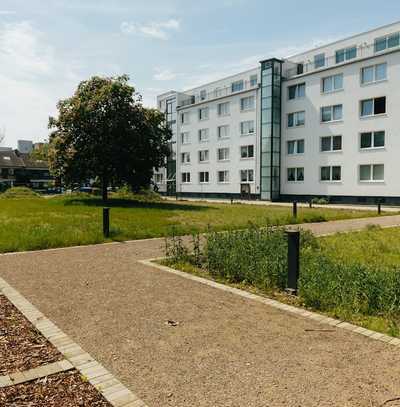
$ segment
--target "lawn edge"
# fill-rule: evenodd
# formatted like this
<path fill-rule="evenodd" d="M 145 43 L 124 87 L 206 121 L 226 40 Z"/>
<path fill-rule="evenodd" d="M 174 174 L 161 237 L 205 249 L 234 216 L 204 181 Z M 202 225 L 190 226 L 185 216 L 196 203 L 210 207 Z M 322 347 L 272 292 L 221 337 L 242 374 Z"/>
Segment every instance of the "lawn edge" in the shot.
<path fill-rule="evenodd" d="M 114 407 L 148 407 L 141 399 L 125 386 L 112 374 L 86 352 L 67 335 L 45 316 L 32 304 L 23 296 L 3 279 L 0 276 L 0 294 L 4 295 L 32 324 L 64 357 L 68 362 L 68 370 L 74 368 Z"/>
<path fill-rule="evenodd" d="M 239 296 L 251 300 L 261 303 L 291 314 L 300 317 L 312 320 L 321 324 L 350 331 L 354 333 L 362 335 L 371 339 L 386 343 L 396 347 L 400 348 L 400 339 L 375 331 L 337 319 L 333 318 L 295 306 L 286 304 L 270 298 L 251 293 L 247 291 L 233 287 L 208 279 L 166 266 L 156 263 L 166 258 L 164 257 L 141 260 L 137 261 L 146 266 L 151 267 L 174 274 L 181 277 Z"/>

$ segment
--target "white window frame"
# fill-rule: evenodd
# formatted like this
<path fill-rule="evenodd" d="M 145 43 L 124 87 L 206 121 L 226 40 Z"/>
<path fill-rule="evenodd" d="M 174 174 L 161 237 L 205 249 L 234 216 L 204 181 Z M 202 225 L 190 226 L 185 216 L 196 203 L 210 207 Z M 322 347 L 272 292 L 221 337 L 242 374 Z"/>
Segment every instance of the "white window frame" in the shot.
<path fill-rule="evenodd" d="M 320 166 L 319 168 L 320 172 L 319 177 L 319 181 L 323 183 L 341 183 L 342 181 L 342 166 L 340 165 L 327 165 L 325 166 Z M 324 168 L 329 168 L 329 179 L 323 180 L 322 177 L 322 169 Z M 333 179 L 333 168 L 340 168 L 340 179 Z"/>
<path fill-rule="evenodd" d="M 206 150 L 199 150 L 198 153 L 198 162 L 201 163 L 207 163 L 209 162 L 210 154 L 208 149 L 204 149 Z M 202 157 L 204 154 L 204 159 L 202 159 Z"/>
<path fill-rule="evenodd" d="M 253 144 L 248 144 L 250 145 L 244 145 L 240 146 L 240 159 L 243 160 L 253 160 L 255 157 L 255 149 Z M 246 155 L 244 158 L 242 155 L 242 149 L 246 149 Z M 251 157 L 249 154 L 249 150 L 251 146 L 253 153 L 253 154 Z"/>
<path fill-rule="evenodd" d="M 209 133 L 209 129 L 207 128 L 203 128 L 198 130 L 198 137 L 199 143 L 204 143 L 209 142 L 210 137 Z M 202 139 L 202 137 L 203 131 L 206 136 L 206 138 Z"/>
<path fill-rule="evenodd" d="M 342 122 L 343 120 L 343 104 L 335 104 L 337 105 L 323 106 L 320 109 L 320 118 L 321 124 L 329 123 Z M 331 120 L 325 121 L 323 119 L 323 109 L 328 109 L 329 107 L 331 115 Z M 341 106 L 341 118 L 339 119 L 334 119 L 334 108 L 340 106 Z"/>
<path fill-rule="evenodd" d="M 313 59 L 314 69 L 318 69 L 322 68 L 326 66 L 326 57 L 325 53 L 319 53 L 321 54 L 316 54 Z M 323 64 L 317 66 L 317 59 L 323 60 Z"/>
<path fill-rule="evenodd" d="M 286 153 L 288 156 L 292 156 L 303 155 L 305 151 L 305 139 L 296 139 L 294 140 L 287 140 L 286 147 Z M 294 152 L 292 153 L 289 152 L 289 145 L 290 143 L 294 143 Z M 299 143 L 299 142 L 303 142 L 303 152 L 298 152 L 299 148 L 298 149 Z"/>
<path fill-rule="evenodd" d="M 230 138 L 230 126 L 228 125 L 222 125 L 217 127 L 217 137 L 219 140 L 228 139 Z M 222 128 L 226 129 L 225 134 L 225 136 L 221 136 L 221 129 L 224 129 Z"/>
<path fill-rule="evenodd" d="M 217 171 L 217 183 L 222 184 L 226 184 L 230 182 L 230 175 L 228 170 L 221 170 Z M 224 173 L 224 181 L 220 181 L 220 176 L 219 178 L 220 173 Z"/>
<path fill-rule="evenodd" d="M 331 135 L 327 136 L 321 136 L 320 139 L 320 152 L 324 154 L 327 153 L 338 153 L 343 151 L 343 136 L 341 135 Z M 341 139 L 341 148 L 339 149 L 333 149 L 334 144 L 332 140 L 336 137 L 340 137 Z M 322 147 L 322 140 L 329 138 L 330 140 L 330 149 L 328 150 L 323 150 Z"/>
<path fill-rule="evenodd" d="M 154 173 L 154 182 L 157 184 L 164 184 L 164 174 L 162 173 Z"/>
<path fill-rule="evenodd" d="M 321 79 L 321 94 L 331 94 L 337 92 L 343 91 L 344 89 L 344 77 L 343 73 L 338 73 L 338 74 L 326 76 Z M 332 82 L 332 90 L 329 90 L 325 91 L 324 88 L 324 84 L 326 80 L 328 80 L 329 78 Z M 337 77 L 341 77 L 342 81 L 342 87 L 340 88 L 335 89 L 335 78 Z"/>
<path fill-rule="evenodd" d="M 199 121 L 204 121 L 209 119 L 209 108 L 208 106 L 206 107 L 202 107 L 198 109 L 198 115 Z M 204 112 L 204 118 L 202 112 Z"/>
<path fill-rule="evenodd" d="M 286 179 L 288 183 L 303 183 L 305 178 L 305 174 L 304 167 L 287 167 L 286 175 Z M 295 171 L 295 180 L 289 180 L 289 170 L 293 170 L 294 169 Z M 299 170 L 302 170 L 303 174 L 303 179 L 301 180 L 297 179 L 299 178 Z"/>
<path fill-rule="evenodd" d="M 230 151 L 229 147 L 221 147 L 217 149 L 217 161 L 220 162 L 225 162 L 230 160 Z M 226 158 L 220 158 L 220 151 L 224 151 L 224 157 Z"/>
<path fill-rule="evenodd" d="M 306 116 L 304 109 L 303 111 L 292 112 L 287 114 L 287 120 L 286 124 L 288 129 L 296 128 L 305 126 Z M 303 114 L 304 118 L 304 123 L 298 124 L 299 122 L 299 114 Z M 291 127 L 289 124 L 289 118 L 292 114 L 293 116 L 293 124 Z"/>
<path fill-rule="evenodd" d="M 255 133 L 255 121 L 253 120 L 246 120 L 241 122 L 240 123 L 240 134 L 241 136 L 245 136 L 254 135 Z M 243 128 L 244 126 L 248 127 L 249 132 L 243 132 Z M 251 130 L 253 131 L 250 131 Z"/>
<path fill-rule="evenodd" d="M 230 102 L 222 102 L 217 105 L 217 113 L 219 117 L 229 116 L 230 114 Z M 221 113 L 221 106 L 224 106 L 228 108 L 224 109 L 225 110 L 227 111 L 225 113 Z"/>
<path fill-rule="evenodd" d="M 387 115 L 387 110 L 388 104 L 387 97 L 385 96 L 376 96 L 378 97 L 374 97 L 361 100 L 359 104 L 359 114 L 361 119 L 369 118 L 374 117 L 378 117 Z M 376 99 L 382 99 L 380 98 L 385 98 L 385 112 L 383 113 L 379 113 L 375 114 L 375 103 Z M 369 115 L 362 115 L 362 110 L 363 102 L 365 102 L 369 101 L 372 100 L 373 102 L 373 113 Z"/>
<path fill-rule="evenodd" d="M 297 84 L 288 86 L 287 91 L 287 100 L 295 100 L 304 99 L 306 94 L 306 83 L 304 82 L 302 82 Z M 290 90 L 291 88 L 295 88 L 295 96 L 294 98 L 290 98 Z M 304 88 L 304 94 L 301 96 L 299 96 L 299 88 L 302 87 Z"/>
<path fill-rule="evenodd" d="M 209 184 L 210 182 L 210 178 L 209 174 L 210 175 L 209 171 L 201 171 L 198 173 L 199 183 L 200 184 Z M 204 179 L 203 181 L 201 180 L 202 174 L 204 178 L 207 178 L 206 182 Z M 205 177 L 205 174 L 207 174 L 207 177 Z"/>
<path fill-rule="evenodd" d="M 181 144 L 184 145 L 190 144 L 190 132 L 181 132 Z"/>
<path fill-rule="evenodd" d="M 239 171 L 240 183 L 253 183 L 255 182 L 254 175 L 254 169 L 242 169 Z M 245 180 L 242 179 L 242 175 L 244 174 L 246 175 Z"/>
<path fill-rule="evenodd" d="M 181 172 L 181 183 L 184 184 L 190 184 L 191 182 L 191 173 L 189 172 Z"/>
<path fill-rule="evenodd" d="M 238 80 L 231 83 L 231 91 L 232 93 L 236 93 L 244 90 L 244 80 L 242 79 L 240 80 Z M 240 89 L 238 89 L 234 90 L 235 86 L 236 86 L 239 85 Z"/>
<path fill-rule="evenodd" d="M 256 74 L 252 74 L 254 75 L 251 75 L 249 79 L 249 83 L 251 87 L 254 87 L 258 85 L 258 75 Z"/>
<path fill-rule="evenodd" d="M 377 54 L 383 53 L 389 49 L 396 48 L 400 46 L 400 43 L 399 32 L 394 32 L 396 33 L 393 33 L 376 38 L 375 37 L 374 44 L 374 53 Z M 389 48 L 389 39 L 394 37 L 398 37 L 399 38 L 399 42 L 397 45 L 391 46 Z M 377 50 L 377 45 L 378 41 L 382 41 L 383 39 L 385 42 L 385 48 L 380 50 Z"/>
<path fill-rule="evenodd" d="M 372 164 L 360 164 L 358 168 L 358 179 L 360 183 L 384 183 L 385 181 L 385 167 L 383 163 L 374 163 Z M 375 180 L 373 178 L 374 174 L 373 176 L 374 168 L 376 166 L 383 166 L 383 179 Z M 370 179 L 366 180 L 361 180 L 361 167 L 364 166 L 369 166 L 370 168 Z"/>
<path fill-rule="evenodd" d="M 358 49 L 357 45 L 352 45 L 354 46 L 349 46 L 335 51 L 335 64 L 342 64 L 346 62 L 357 58 L 358 54 Z M 337 54 L 340 52 L 344 52 L 344 60 L 339 62 L 337 60 Z M 348 58 L 347 56 L 347 52 L 350 50 L 352 50 L 355 49 L 356 53 L 354 57 Z"/>
<path fill-rule="evenodd" d="M 181 163 L 185 165 L 187 165 L 191 163 L 190 152 L 181 152 Z"/>
<path fill-rule="evenodd" d="M 240 111 L 243 112 L 253 111 L 255 108 L 255 97 L 253 96 L 247 96 L 240 99 Z M 243 101 L 246 100 L 252 100 L 251 107 L 243 108 Z"/>
<path fill-rule="evenodd" d="M 387 62 L 383 62 L 381 63 L 375 64 L 363 67 L 361 67 L 360 72 L 360 80 L 361 86 L 367 86 L 387 81 L 388 79 L 388 66 Z M 364 82 L 363 79 L 363 74 L 366 69 L 373 69 L 373 77 L 372 81 Z M 385 70 L 386 74 L 384 79 L 376 79 L 377 73 L 377 68 L 380 66 L 385 66 Z"/>
<path fill-rule="evenodd" d="M 361 151 L 380 150 L 385 149 L 386 143 L 386 131 L 384 130 L 377 130 L 373 131 L 364 131 L 359 133 L 359 150 Z M 362 136 L 365 134 L 371 134 L 371 147 L 362 147 L 361 144 Z M 383 133 L 384 135 L 384 145 L 382 146 L 375 146 L 375 134 L 378 133 Z"/>

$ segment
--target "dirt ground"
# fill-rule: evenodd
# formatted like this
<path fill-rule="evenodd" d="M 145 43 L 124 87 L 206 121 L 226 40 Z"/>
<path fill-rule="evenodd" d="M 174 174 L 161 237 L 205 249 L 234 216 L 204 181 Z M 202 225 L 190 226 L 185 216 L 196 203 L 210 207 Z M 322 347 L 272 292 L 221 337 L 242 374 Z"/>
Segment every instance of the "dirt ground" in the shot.
<path fill-rule="evenodd" d="M 55 323 L 116 376 L 151 407 L 301 407 L 326 407 L 331 406 L 350 407 L 378 407 L 388 400 L 400 396 L 400 354 L 393 346 L 339 329 L 332 332 L 317 332 L 321 325 L 261 304 L 140 264 L 137 260 L 162 255 L 163 240 L 145 241 L 0 256 L 0 276 L 4 278 Z M 400 404 L 390 403 L 384 405 L 392 407 Z"/>

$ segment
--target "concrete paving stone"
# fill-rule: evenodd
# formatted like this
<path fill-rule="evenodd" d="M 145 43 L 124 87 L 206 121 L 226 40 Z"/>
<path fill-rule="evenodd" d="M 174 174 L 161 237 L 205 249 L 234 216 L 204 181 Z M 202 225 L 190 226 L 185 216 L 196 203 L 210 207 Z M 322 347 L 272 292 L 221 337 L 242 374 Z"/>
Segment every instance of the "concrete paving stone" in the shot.
<path fill-rule="evenodd" d="M 132 394 L 127 388 L 123 388 L 118 391 L 106 394 L 104 392 L 103 394 L 105 398 L 114 404 L 114 406 L 118 403 L 120 406 L 124 401 L 126 405 L 129 401 L 134 401 L 137 397 Z"/>
<path fill-rule="evenodd" d="M 124 407 L 129 403 L 138 400 L 137 396 L 133 395 L 135 394 L 129 393 L 131 394 L 122 395 L 117 398 L 113 398 L 110 400 L 112 403 L 114 407 Z"/>
<path fill-rule="evenodd" d="M 87 353 L 83 353 L 83 354 L 69 358 L 69 359 L 74 366 L 77 367 L 94 361 L 94 359 Z"/>
<path fill-rule="evenodd" d="M 17 372 L 9 375 L 10 378 L 13 384 L 17 384 L 21 383 L 25 381 L 25 377 L 23 373 L 21 372 Z"/>
<path fill-rule="evenodd" d="M 120 392 L 123 391 L 128 391 L 125 386 L 124 386 L 119 382 L 111 386 L 110 386 L 102 391 L 102 394 L 107 397 L 114 393 Z"/>
<path fill-rule="evenodd" d="M 392 338 L 390 342 L 389 343 L 396 346 L 400 346 L 400 339 L 398 338 Z"/>
<path fill-rule="evenodd" d="M 104 391 L 108 388 L 117 384 L 119 384 L 119 382 L 117 379 L 113 378 L 112 379 L 103 381 L 95 385 L 95 386 L 98 390 L 103 392 Z"/>
<path fill-rule="evenodd" d="M 65 371 L 65 370 L 69 370 L 73 368 L 75 368 L 74 367 L 71 362 L 70 362 L 67 360 L 62 360 L 57 362 L 61 369 Z"/>
<path fill-rule="evenodd" d="M 13 383 L 8 375 L 4 376 L 0 376 L 0 388 L 2 387 L 6 387 L 12 385 Z"/>
<path fill-rule="evenodd" d="M 115 377 L 110 373 L 108 371 L 108 373 L 101 376 L 95 377 L 97 378 L 88 379 L 92 385 L 97 385 L 105 381 L 107 381 L 112 379 Z"/>

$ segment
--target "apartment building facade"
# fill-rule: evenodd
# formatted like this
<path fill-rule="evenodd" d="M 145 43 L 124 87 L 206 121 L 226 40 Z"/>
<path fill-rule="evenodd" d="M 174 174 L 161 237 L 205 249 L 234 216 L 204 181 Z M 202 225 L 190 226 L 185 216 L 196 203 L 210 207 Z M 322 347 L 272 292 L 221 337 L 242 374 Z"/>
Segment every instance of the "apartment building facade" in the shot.
<path fill-rule="evenodd" d="M 400 202 L 400 162 L 398 158 L 400 151 L 399 119 L 400 105 L 400 23 L 394 23 L 284 59 L 273 58 L 263 61 L 254 69 L 199 87 L 182 92 L 169 92 L 158 97 L 158 106 L 166 115 L 174 134 L 169 165 L 155 174 L 155 180 L 162 192 L 184 196 L 248 198 L 270 200 L 307 200 L 313 197 L 327 197 L 333 202 L 370 202 L 382 199 L 387 202 Z"/>

